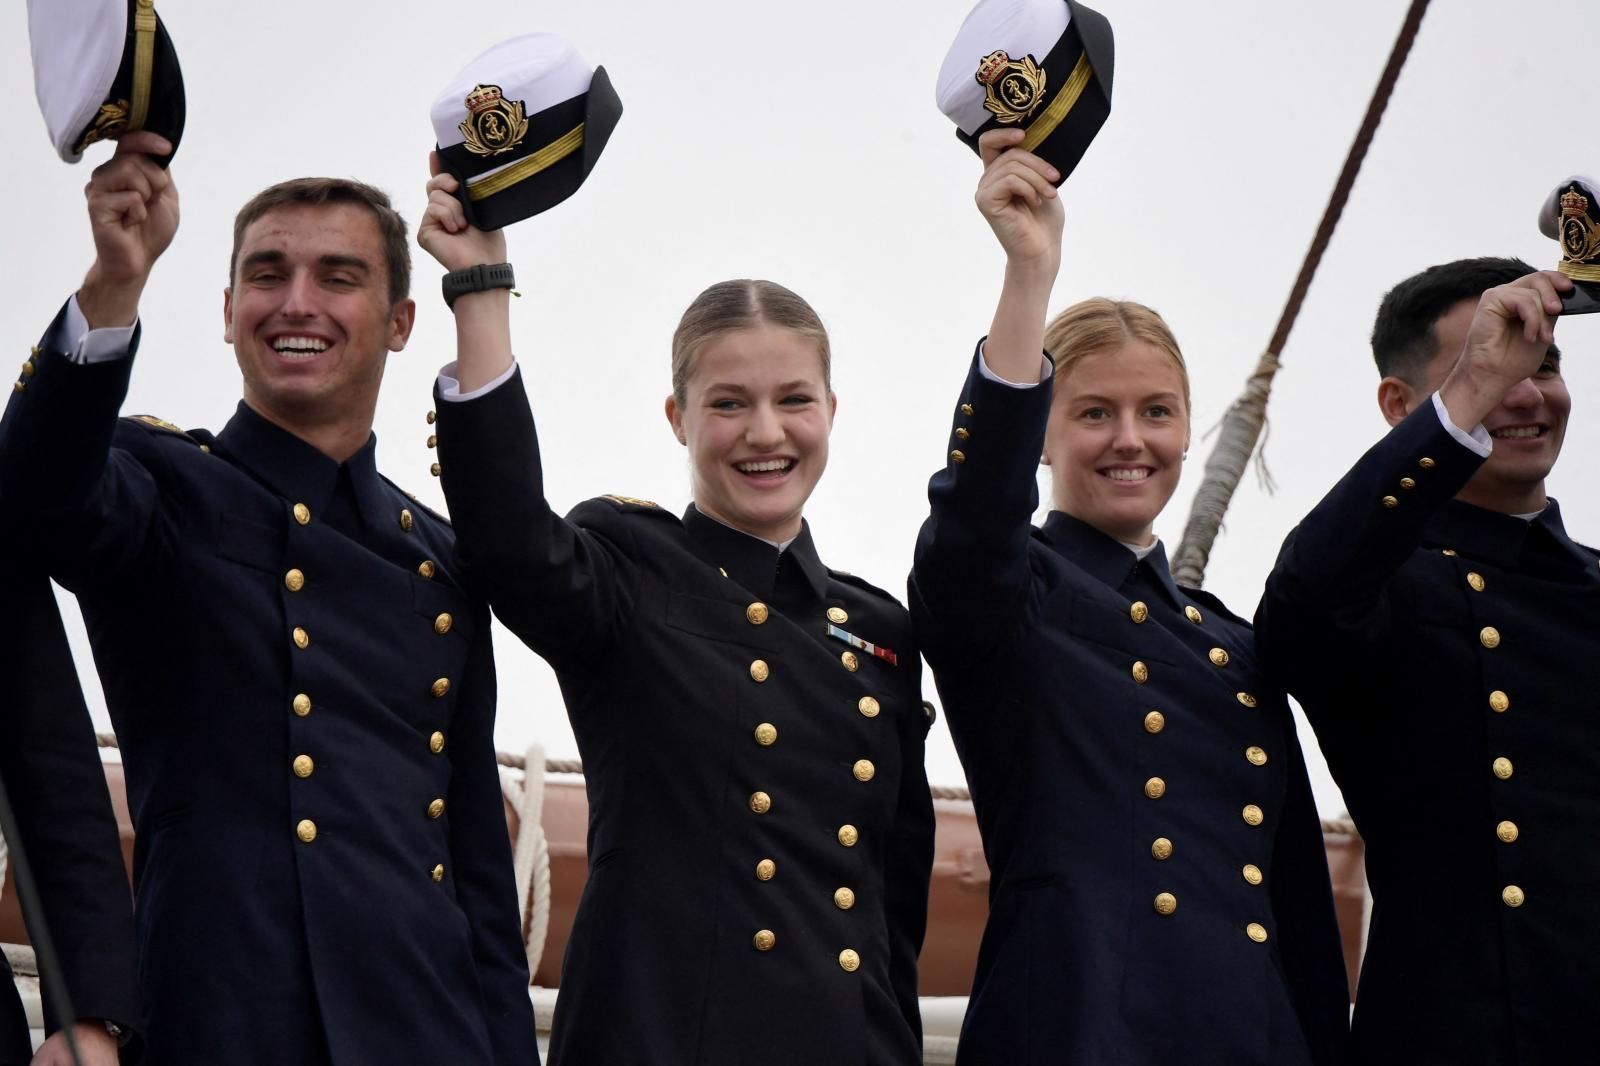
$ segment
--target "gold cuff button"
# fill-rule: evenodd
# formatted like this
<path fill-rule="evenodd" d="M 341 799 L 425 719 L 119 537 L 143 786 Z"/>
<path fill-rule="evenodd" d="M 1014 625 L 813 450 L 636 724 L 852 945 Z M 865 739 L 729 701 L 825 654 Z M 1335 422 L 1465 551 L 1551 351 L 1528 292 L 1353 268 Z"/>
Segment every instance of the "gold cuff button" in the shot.
<path fill-rule="evenodd" d="M 1235 694 L 1238 702 L 1247 708 L 1253 709 L 1257 707 L 1258 703 L 1257 699 L 1251 694 L 1247 692 L 1239 692 Z"/>
<path fill-rule="evenodd" d="M 860 958 L 857 952 L 847 948 L 839 952 L 838 961 L 840 966 L 845 972 L 854 973 L 860 968 Z"/>
<path fill-rule="evenodd" d="M 310 714 L 312 707 L 312 703 L 308 695 L 301 693 L 295 696 L 292 701 L 292 710 L 295 715 L 301 717 L 305 717 Z"/>
<path fill-rule="evenodd" d="M 1268 938 L 1268 933 L 1265 927 L 1259 923 L 1252 922 L 1247 925 L 1246 930 L 1247 936 L 1253 941 L 1257 943 L 1265 943 Z"/>
<path fill-rule="evenodd" d="M 758 625 L 764 624 L 769 618 L 769 608 L 763 603 L 757 601 L 749 604 L 746 609 L 745 615 L 749 624 Z"/>
<path fill-rule="evenodd" d="M 859 660 L 855 653 L 847 650 L 841 654 L 841 660 L 842 664 L 847 671 L 854 672 L 859 671 Z"/>
<path fill-rule="evenodd" d="M 962 414 L 971 417 L 974 413 L 974 408 L 972 404 L 968 403 L 963 403 L 960 408 Z"/>
<path fill-rule="evenodd" d="M 875 775 L 875 766 L 870 760 L 862 759 L 855 762 L 852 769 L 853 774 L 857 781 L 864 783 L 871 781 Z"/>
<path fill-rule="evenodd" d="M 1455 549 L 1445 548 L 1441 550 L 1441 555 L 1448 557 L 1456 557 L 1458 554 Z"/>
<path fill-rule="evenodd" d="M 770 675 L 770 668 L 764 660 L 758 659 L 750 663 L 749 672 L 750 677 L 757 683 L 762 683 L 766 681 Z"/>
<path fill-rule="evenodd" d="M 13 384 L 14 393 L 20 394 L 25 392 L 27 388 L 26 382 L 19 380 Z"/>
<path fill-rule="evenodd" d="M 1520 832 L 1518 826 L 1513 822 L 1506 819 L 1497 824 L 1496 831 L 1497 838 L 1503 843 L 1509 844 L 1515 842 L 1519 838 Z"/>
<path fill-rule="evenodd" d="M 453 625 L 453 618 L 451 614 L 447 612 L 443 612 L 438 615 L 434 622 L 434 629 L 437 634 L 444 635 L 449 633 Z"/>
<path fill-rule="evenodd" d="M 848 614 L 843 608 L 835 606 L 827 609 L 826 616 L 829 621 L 837 625 L 845 624 L 849 618 Z"/>
<path fill-rule="evenodd" d="M 430 690 L 432 695 L 436 698 L 442 698 L 450 691 L 451 683 L 449 679 L 442 677 L 433 682 Z"/>
<path fill-rule="evenodd" d="M 773 746 L 778 736 L 778 732 L 775 726 L 770 723 L 760 723 L 754 730 L 753 735 L 757 744 L 764 747 Z"/>
<path fill-rule="evenodd" d="M 1264 749 L 1258 746 L 1249 746 L 1245 752 L 1245 756 L 1248 762 L 1255 766 L 1262 766 L 1267 763 L 1268 757 Z"/>
<path fill-rule="evenodd" d="M 399 523 L 402 530 L 408 532 L 412 530 L 414 523 L 413 516 L 409 509 L 402 509 L 399 516 Z"/>
<path fill-rule="evenodd" d="M 1490 693 L 1488 700 L 1489 705 L 1492 711 L 1496 713 L 1504 713 L 1509 707 L 1510 703 L 1508 695 L 1503 691 L 1499 690 L 1495 690 Z"/>
<path fill-rule="evenodd" d="M 762 929 L 753 934 L 752 943 L 756 950 L 763 952 L 770 951 L 775 946 L 776 938 L 772 930 Z"/>
<path fill-rule="evenodd" d="M 431 449 L 436 448 L 438 440 L 437 435 L 431 433 L 426 440 L 426 446 Z"/>
<path fill-rule="evenodd" d="M 961 441 L 967 441 L 970 437 L 970 433 L 965 427 L 955 429 L 955 437 Z"/>
<path fill-rule="evenodd" d="M 309 524 L 311 520 L 311 513 L 309 508 L 303 503 L 298 502 L 294 504 L 292 509 L 294 517 L 298 524 L 304 526 Z"/>
<path fill-rule="evenodd" d="M 766 813 L 771 809 L 772 803 L 770 795 L 763 791 L 756 791 L 750 795 L 748 802 L 749 808 L 753 813 L 760 814 Z"/>
<path fill-rule="evenodd" d="M 1131 676 L 1136 683 L 1143 684 L 1147 682 L 1149 678 L 1149 671 L 1147 665 L 1142 661 L 1135 661 L 1131 668 Z"/>
<path fill-rule="evenodd" d="M 1481 630 L 1479 635 L 1480 643 L 1487 649 L 1495 649 L 1501 644 L 1501 637 L 1499 632 L 1494 626 L 1486 626 Z"/>
<path fill-rule="evenodd" d="M 431 425 L 435 423 L 437 418 L 436 410 L 429 410 L 426 414 L 426 422 Z"/>
<path fill-rule="evenodd" d="M 1466 577 L 1468 585 L 1476 592 L 1483 592 L 1486 587 L 1486 582 L 1482 575 L 1476 572 L 1469 572 Z"/>
<path fill-rule="evenodd" d="M 438 819 L 444 813 L 445 807 L 445 801 L 441 798 L 437 798 L 430 802 L 427 808 L 427 814 L 430 819 Z"/>
<path fill-rule="evenodd" d="M 1200 624 L 1203 620 L 1203 615 L 1197 608 L 1192 605 L 1187 605 L 1184 612 L 1187 619 L 1196 624 Z"/>
<path fill-rule="evenodd" d="M 435 564 L 431 561 L 425 560 L 418 566 L 418 571 L 419 575 L 426 579 L 432 579 L 435 573 Z"/>
<path fill-rule="evenodd" d="M 446 870 L 442 864 L 437 864 L 432 868 L 431 873 L 432 880 L 436 883 L 442 882 Z"/>
<path fill-rule="evenodd" d="M 840 887 L 834 893 L 833 900 L 836 907 L 841 910 L 850 910 L 855 904 L 856 899 L 854 891 L 847 887 Z"/>
<path fill-rule="evenodd" d="M 1424 470 L 1433 469 L 1436 465 L 1434 459 L 1427 457 L 1423 457 L 1419 459 L 1419 467 Z"/>
<path fill-rule="evenodd" d="M 1215 647 L 1210 650 L 1209 655 L 1210 660 L 1215 666 L 1220 667 L 1226 666 L 1229 661 L 1229 656 L 1225 649 Z"/>
<path fill-rule="evenodd" d="M 21 372 L 23 377 L 32 377 L 36 371 L 35 364 L 30 361 L 25 361 L 22 366 Z"/>
<path fill-rule="evenodd" d="M 1259 886 L 1263 880 L 1263 874 L 1259 867 L 1252 864 L 1246 864 L 1242 869 L 1242 874 L 1245 881 L 1252 886 Z"/>
<path fill-rule="evenodd" d="M 439 477 L 442 472 L 442 466 L 436 462 L 430 465 L 430 474 L 435 477 Z"/>
<path fill-rule="evenodd" d="M 759 861 L 756 866 L 756 876 L 759 881 L 765 882 L 770 881 L 775 877 L 776 867 L 774 860 L 767 858 Z"/>
<path fill-rule="evenodd" d="M 1246 824 L 1253 826 L 1258 826 L 1262 824 L 1264 820 L 1264 814 L 1261 808 L 1254 804 L 1248 804 L 1242 810 L 1242 817 Z"/>
<path fill-rule="evenodd" d="M 1147 733 L 1154 735 L 1160 733 L 1164 729 L 1165 723 L 1164 715 L 1160 711 L 1152 710 L 1144 718 L 1144 727 Z"/>
<path fill-rule="evenodd" d="M 292 768 L 295 776 L 302 779 L 308 778 L 314 773 L 314 761 L 310 756 L 302 754 L 295 757 L 292 763 Z"/>
<path fill-rule="evenodd" d="M 296 835 L 301 842 L 309 844 L 315 840 L 317 835 L 317 826 L 311 819 L 303 819 L 296 825 Z"/>
<path fill-rule="evenodd" d="M 443 752 L 445 745 L 445 738 L 442 732 L 436 731 L 431 734 L 429 741 L 429 748 L 432 753 L 438 754 Z"/>
<path fill-rule="evenodd" d="M 1174 913 L 1177 908 L 1176 896 L 1168 892 L 1163 892 L 1156 895 L 1153 902 L 1154 909 L 1157 914 L 1164 916 L 1168 916 Z"/>
<path fill-rule="evenodd" d="M 1513 766 L 1510 760 L 1505 757 L 1498 757 L 1493 761 L 1492 768 L 1493 772 L 1496 777 L 1501 780 L 1505 780 L 1510 779 L 1513 775 Z"/>
<path fill-rule="evenodd" d="M 292 632 L 292 640 L 296 647 L 302 650 L 308 648 L 310 642 L 308 632 L 302 627 L 296 626 Z"/>
<path fill-rule="evenodd" d="M 1382 498 L 1383 507 L 1391 509 L 1397 507 L 1399 503 L 1398 498 L 1392 495 L 1387 495 Z"/>
<path fill-rule="evenodd" d="M 869 696 L 864 696 L 858 702 L 858 710 L 864 716 L 870 718 L 874 718 L 878 716 L 881 710 L 879 702 L 873 697 Z"/>
<path fill-rule="evenodd" d="M 837 832 L 837 838 L 840 844 L 845 847 L 852 847 L 856 845 L 859 839 L 859 833 L 856 827 L 850 824 L 846 824 L 841 826 Z"/>
<path fill-rule="evenodd" d="M 1142 624 L 1147 620 L 1149 612 L 1147 604 L 1142 601 L 1135 601 L 1130 605 L 1129 612 L 1130 619 L 1136 624 Z"/>
<path fill-rule="evenodd" d="M 1508 885 L 1502 891 L 1501 897 L 1504 904 L 1509 907 L 1516 908 L 1522 906 L 1526 899 L 1524 891 L 1517 885 Z"/>
<path fill-rule="evenodd" d="M 1166 785 L 1163 779 L 1159 777 L 1151 777 L 1146 782 L 1144 786 L 1144 793 L 1149 799 L 1158 800 L 1164 796 L 1166 789 Z"/>
<path fill-rule="evenodd" d="M 1171 857 L 1174 849 L 1172 841 L 1164 837 L 1160 837 L 1153 841 L 1150 849 L 1152 857 L 1158 861 L 1164 861 Z"/>
<path fill-rule="evenodd" d="M 1399 482 L 1400 487 L 1405 490 L 1410 490 L 1415 488 L 1417 482 L 1412 478 L 1408 476 L 1406 477 L 1402 477 Z"/>
<path fill-rule="evenodd" d="M 305 579 L 303 572 L 297 568 L 292 568 L 286 572 L 284 579 L 284 584 L 288 591 L 293 592 L 298 592 L 304 587 Z"/>
<path fill-rule="evenodd" d="M 964 452 L 959 449 L 955 449 L 950 452 L 950 460 L 957 464 L 965 463 L 966 458 Z"/>

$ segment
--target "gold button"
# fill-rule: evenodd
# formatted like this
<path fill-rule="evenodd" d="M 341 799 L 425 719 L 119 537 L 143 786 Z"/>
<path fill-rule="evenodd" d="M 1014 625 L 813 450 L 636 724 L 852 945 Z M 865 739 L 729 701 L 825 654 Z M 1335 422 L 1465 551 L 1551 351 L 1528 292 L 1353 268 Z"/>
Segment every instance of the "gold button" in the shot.
<path fill-rule="evenodd" d="M 1147 682 L 1149 677 L 1149 671 L 1147 665 L 1142 661 L 1135 661 L 1131 668 L 1131 676 L 1136 683 L 1143 684 Z"/>
<path fill-rule="evenodd" d="M 1159 837 L 1151 843 L 1151 856 L 1158 861 L 1165 861 L 1173 854 L 1173 845 L 1170 839 L 1163 837 Z"/>
<path fill-rule="evenodd" d="M 1164 715 L 1160 711 L 1152 710 L 1145 715 L 1144 722 L 1144 727 L 1148 734 L 1159 734 L 1164 728 L 1165 722 Z"/>
<path fill-rule="evenodd" d="M 438 463 L 433 463 L 430 467 L 430 474 L 435 477 L 439 477 L 442 472 L 442 466 Z"/>
<path fill-rule="evenodd" d="M 418 571 L 419 575 L 426 579 L 431 579 L 435 573 L 435 564 L 429 560 L 425 560 L 418 566 Z"/>
<path fill-rule="evenodd" d="M 1210 661 L 1216 666 L 1221 667 L 1227 665 L 1229 658 L 1227 651 L 1224 649 L 1215 647 L 1210 650 L 1209 655 Z"/>
<path fill-rule="evenodd" d="M 1129 611 L 1129 615 L 1132 621 L 1136 624 L 1142 624 L 1148 619 L 1148 606 L 1142 601 L 1135 601 L 1130 606 Z"/>
<path fill-rule="evenodd" d="M 958 440 L 965 441 L 970 438 L 970 432 L 965 428 L 957 428 L 955 431 L 955 435 Z"/>
<path fill-rule="evenodd" d="M 285 587 L 291 592 L 298 592 L 304 587 L 305 579 L 303 572 L 297 568 L 292 568 L 286 572 L 284 579 Z"/>
<path fill-rule="evenodd" d="M 1185 615 L 1192 623 L 1199 624 L 1204 620 L 1202 614 L 1198 609 L 1192 605 L 1185 606 Z"/>
<path fill-rule="evenodd" d="M 1246 930 L 1247 936 L 1253 941 L 1257 943 L 1263 943 L 1267 941 L 1268 937 L 1268 933 L 1265 927 L 1261 924 L 1252 922 L 1247 925 Z"/>
<path fill-rule="evenodd" d="M 1261 870 L 1253 864 L 1246 864 L 1242 869 L 1242 874 L 1245 881 L 1252 886 L 1257 886 L 1261 884 L 1263 880 L 1263 875 Z"/>
<path fill-rule="evenodd" d="M 1245 756 L 1248 762 L 1255 766 L 1261 766 L 1266 764 L 1268 760 L 1266 752 L 1260 746 L 1249 746 L 1245 752 Z"/>
<path fill-rule="evenodd" d="M 864 783 L 872 780 L 875 775 L 875 766 L 870 760 L 862 759 L 855 762 L 852 769 L 854 777 L 859 781 Z"/>
<path fill-rule="evenodd" d="M 1500 633 L 1494 626 L 1486 626 L 1480 631 L 1479 638 L 1482 645 L 1487 649 L 1493 649 L 1498 647 L 1501 641 Z"/>
<path fill-rule="evenodd" d="M 296 829 L 296 833 L 299 840 L 304 843 L 311 843 L 316 839 L 317 833 L 317 828 L 315 823 L 309 819 L 304 819 L 298 822 Z"/>
<path fill-rule="evenodd" d="M 303 503 L 296 502 L 292 508 L 294 517 L 298 524 L 304 526 L 309 524 L 311 520 L 311 513 L 309 508 Z"/>
<path fill-rule="evenodd" d="M 1510 760 L 1505 757 L 1497 757 L 1493 762 L 1492 767 L 1493 773 L 1498 779 L 1505 780 L 1510 779 L 1513 775 L 1513 766 Z"/>
<path fill-rule="evenodd" d="M 1258 704 L 1257 699 L 1251 694 L 1247 692 L 1238 692 L 1235 697 L 1242 705 L 1248 708 L 1255 708 Z"/>
<path fill-rule="evenodd" d="M 836 908 L 843 910 L 850 910 L 855 904 L 855 894 L 849 887 L 840 887 L 835 892 L 833 898 Z"/>
<path fill-rule="evenodd" d="M 763 929 L 757 931 L 752 938 L 752 943 L 756 950 L 763 952 L 770 951 L 775 945 L 775 935 L 771 930 Z"/>
<path fill-rule="evenodd" d="M 310 642 L 308 633 L 304 628 L 296 626 L 292 632 L 292 639 L 297 648 L 303 650 L 308 648 Z"/>
<path fill-rule="evenodd" d="M 860 968 L 860 958 L 857 952 L 847 948 L 839 953 L 838 960 L 840 967 L 846 972 L 854 973 Z"/>
<path fill-rule="evenodd" d="M 1383 506 L 1390 509 L 1397 507 L 1399 502 L 1395 496 L 1387 495 L 1382 498 Z"/>
<path fill-rule="evenodd" d="M 453 625 L 453 619 L 451 613 L 446 612 L 438 614 L 434 622 L 434 628 L 436 633 L 440 635 L 445 635 L 450 631 Z"/>
<path fill-rule="evenodd" d="M 1508 885 L 1502 891 L 1502 900 L 1507 907 L 1516 908 L 1522 906 L 1525 901 L 1525 892 L 1517 885 Z"/>
<path fill-rule="evenodd" d="M 763 791 L 756 791 L 750 795 L 748 802 L 749 808 L 753 813 L 760 814 L 766 813 L 771 809 L 772 803 L 770 795 Z"/>
<path fill-rule="evenodd" d="M 302 754 L 295 757 L 292 763 L 292 768 L 295 775 L 302 779 L 309 778 L 314 771 L 314 761 L 310 756 Z"/>
<path fill-rule="evenodd" d="M 875 718 L 880 712 L 880 704 L 876 699 L 870 696 L 864 696 L 858 702 L 858 710 L 864 716 L 870 718 Z"/>
<path fill-rule="evenodd" d="M 1447 557 L 1455 557 L 1459 553 L 1454 549 L 1446 548 L 1441 550 L 1441 554 Z"/>
<path fill-rule="evenodd" d="M 760 625 L 766 622 L 770 614 L 768 606 L 758 601 L 748 605 L 745 614 L 748 621 L 754 625 Z"/>
<path fill-rule="evenodd" d="M 1144 794 L 1149 798 L 1153 800 L 1159 799 L 1163 797 L 1166 790 L 1166 786 L 1164 780 L 1159 777 L 1151 777 L 1146 782 L 1144 786 Z"/>
<path fill-rule="evenodd" d="M 1419 460 L 1419 466 L 1423 469 L 1433 469 L 1436 464 L 1432 458 L 1424 457 Z"/>
<path fill-rule="evenodd" d="M 432 685 L 430 691 L 435 698 L 442 698 L 450 691 L 451 684 L 448 678 L 438 678 Z"/>
<path fill-rule="evenodd" d="M 770 675 L 770 668 L 764 660 L 758 659 L 750 663 L 749 674 L 752 679 L 758 683 L 765 682 Z"/>
<path fill-rule="evenodd" d="M 213 449 L 208 445 L 202 444 L 199 449 L 205 454 L 211 454 Z"/>
<path fill-rule="evenodd" d="M 438 440 L 437 435 L 431 434 L 426 438 L 426 446 L 431 449 L 436 448 Z"/>
<path fill-rule="evenodd" d="M 842 625 L 848 621 L 848 613 L 842 608 L 836 606 L 828 608 L 826 615 L 829 621 L 835 624 Z"/>
<path fill-rule="evenodd" d="M 1504 713 L 1509 707 L 1509 696 L 1503 691 L 1499 690 L 1495 690 L 1490 693 L 1488 702 L 1491 709 L 1496 713 Z"/>
<path fill-rule="evenodd" d="M 974 407 L 969 403 L 963 403 L 960 409 L 962 414 L 971 417 L 974 413 Z"/>
<path fill-rule="evenodd" d="M 855 653 L 847 650 L 841 654 L 841 661 L 846 671 L 855 672 L 859 670 L 859 660 Z"/>
<path fill-rule="evenodd" d="M 1481 592 L 1485 591 L 1486 583 L 1482 575 L 1476 572 L 1468 572 L 1466 579 L 1468 584 L 1474 591 Z"/>
<path fill-rule="evenodd" d="M 412 513 L 407 509 L 402 509 L 399 516 L 399 522 L 403 531 L 410 531 L 413 527 L 414 521 Z"/>
<path fill-rule="evenodd" d="M 1155 896 L 1153 903 L 1156 913 L 1165 916 L 1173 914 L 1177 908 L 1177 901 L 1175 896 L 1168 892 L 1161 892 Z"/>
<path fill-rule="evenodd" d="M 436 798 L 427 806 L 427 814 L 430 819 L 437 819 L 444 813 L 445 807 L 445 801 L 441 798 Z"/>
<path fill-rule="evenodd" d="M 764 882 L 770 881 L 775 877 L 776 867 L 775 863 L 770 857 L 759 861 L 756 866 L 756 875 L 757 879 Z"/>
<path fill-rule="evenodd" d="M 850 824 L 846 824 L 841 826 L 837 832 L 837 839 L 842 846 L 849 847 L 855 846 L 859 839 L 859 834 L 856 827 Z"/>
<path fill-rule="evenodd" d="M 1248 804 L 1243 808 L 1242 813 L 1243 820 L 1249 825 L 1254 826 L 1260 826 L 1264 820 L 1264 814 L 1262 810 L 1259 806 L 1252 804 Z"/>
<path fill-rule="evenodd" d="M 754 739 L 759 746 L 767 747 L 774 744 L 778 736 L 778 732 L 775 726 L 770 723 L 760 723 L 754 730 Z"/>
<path fill-rule="evenodd" d="M 950 458 L 952 462 L 960 464 L 965 462 L 966 457 L 963 451 L 956 449 L 950 452 Z"/>
<path fill-rule="evenodd" d="M 30 361 L 26 361 L 22 364 L 22 368 L 21 372 L 24 377 L 31 377 L 35 372 L 35 365 Z"/>
<path fill-rule="evenodd" d="M 1414 479 L 1408 476 L 1409 477 L 1402 477 L 1399 482 L 1401 489 L 1410 490 L 1415 488 L 1416 483 Z"/>
<path fill-rule="evenodd" d="M 426 415 L 426 420 L 428 424 L 435 424 L 437 416 L 435 410 L 429 410 Z"/>
<path fill-rule="evenodd" d="M 304 717 L 310 714 L 312 707 L 312 702 L 307 694 L 301 693 L 295 696 L 292 701 L 292 707 L 294 714 L 300 717 Z"/>
<path fill-rule="evenodd" d="M 27 386 L 25 382 L 20 380 L 13 383 L 14 393 L 20 394 L 26 392 Z"/>
<path fill-rule="evenodd" d="M 429 748 L 432 753 L 438 754 L 443 752 L 445 745 L 445 738 L 442 732 L 436 731 L 431 734 L 429 741 Z"/>
<path fill-rule="evenodd" d="M 446 870 L 442 864 L 438 864 L 431 870 L 431 876 L 434 882 L 442 882 Z"/>
<path fill-rule="evenodd" d="M 1497 823 L 1496 834 L 1500 842 L 1508 844 L 1515 842 L 1519 837 L 1520 833 L 1516 824 L 1508 819 Z"/>

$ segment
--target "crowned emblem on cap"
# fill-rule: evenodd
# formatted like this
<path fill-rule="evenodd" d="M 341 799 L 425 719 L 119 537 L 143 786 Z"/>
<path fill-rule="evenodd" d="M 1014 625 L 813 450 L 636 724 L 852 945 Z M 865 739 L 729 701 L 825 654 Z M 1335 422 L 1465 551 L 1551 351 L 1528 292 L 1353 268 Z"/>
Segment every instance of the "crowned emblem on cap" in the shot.
<path fill-rule="evenodd" d="M 469 115 L 458 125 L 467 149 L 477 155 L 493 156 L 509 152 L 518 146 L 528 131 L 528 121 L 525 115 L 525 101 L 507 101 L 500 86 L 479 84 L 466 96 L 464 103 Z"/>
<path fill-rule="evenodd" d="M 1565 189 L 1559 199 L 1561 215 L 1558 237 L 1563 253 L 1559 269 L 1576 280 L 1585 281 L 1600 281 L 1600 221 L 1591 216 L 1591 198 L 1580 191 L 1583 187 L 1574 182 Z"/>
<path fill-rule="evenodd" d="M 1003 50 L 997 50 L 982 58 L 974 79 L 985 88 L 985 108 L 994 114 L 999 122 L 1008 124 L 1021 122 L 1030 117 L 1043 101 L 1046 88 L 1046 73 L 1029 54 L 1015 61 Z"/>

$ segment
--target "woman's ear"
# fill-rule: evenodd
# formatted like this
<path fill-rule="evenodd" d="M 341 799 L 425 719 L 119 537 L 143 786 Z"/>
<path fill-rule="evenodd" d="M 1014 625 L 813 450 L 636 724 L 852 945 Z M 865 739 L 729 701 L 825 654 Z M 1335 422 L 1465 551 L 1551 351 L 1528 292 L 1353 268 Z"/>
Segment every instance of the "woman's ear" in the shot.
<path fill-rule="evenodd" d="M 670 394 L 665 400 L 664 411 L 676 438 L 681 445 L 686 445 L 686 438 L 682 418 L 682 413 L 677 404 L 676 397 Z"/>

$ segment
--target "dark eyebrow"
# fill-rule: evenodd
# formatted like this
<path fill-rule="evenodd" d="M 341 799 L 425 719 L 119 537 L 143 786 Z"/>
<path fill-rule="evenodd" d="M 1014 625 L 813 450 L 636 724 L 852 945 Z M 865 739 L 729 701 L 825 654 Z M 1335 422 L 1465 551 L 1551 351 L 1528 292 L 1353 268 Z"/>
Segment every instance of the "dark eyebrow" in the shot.
<path fill-rule="evenodd" d="M 332 254 L 319 257 L 318 263 L 322 268 L 341 269 L 352 269 L 367 274 L 371 274 L 371 265 L 364 259 L 357 256 Z M 270 249 L 250 253 L 241 262 L 240 267 L 241 271 L 253 267 L 271 265 L 282 266 L 288 259 L 283 251 Z"/>

